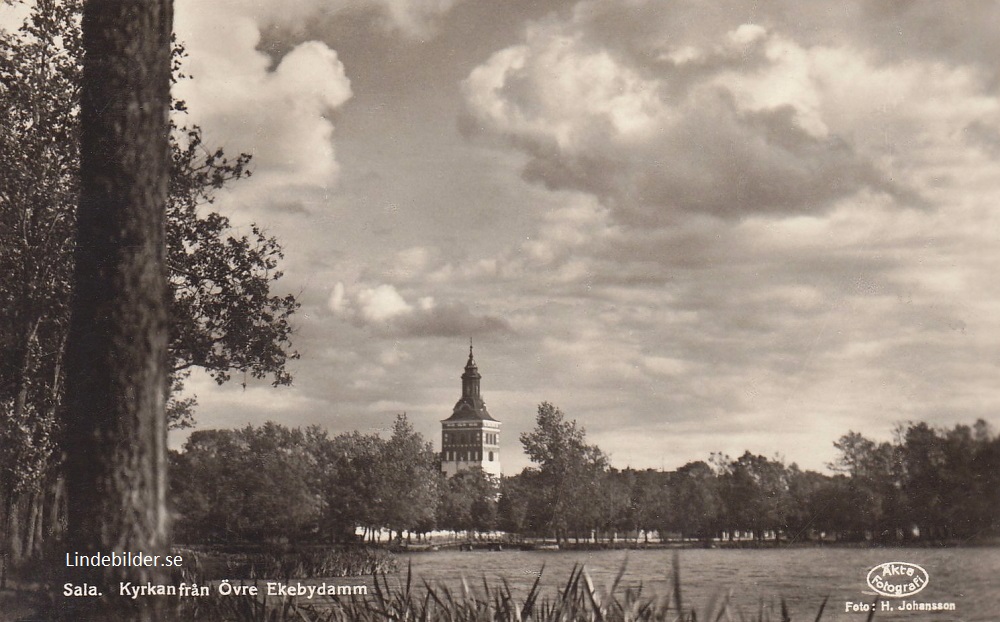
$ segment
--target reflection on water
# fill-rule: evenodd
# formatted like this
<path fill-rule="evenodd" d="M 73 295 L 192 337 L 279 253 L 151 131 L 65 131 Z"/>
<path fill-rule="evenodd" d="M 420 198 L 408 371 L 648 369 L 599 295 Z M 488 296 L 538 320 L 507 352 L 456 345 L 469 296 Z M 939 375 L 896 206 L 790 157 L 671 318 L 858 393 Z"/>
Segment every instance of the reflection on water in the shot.
<path fill-rule="evenodd" d="M 678 550 L 683 600 L 702 612 L 710 601 L 728 594 L 735 610 L 755 615 L 761 607 L 779 612 L 781 597 L 786 600 L 793 620 L 813 620 L 823 598 L 830 596 L 823 621 L 866 620 L 866 614 L 845 612 L 847 602 L 870 603 L 875 596 L 865 582 L 868 571 L 879 563 L 899 561 L 915 563 L 926 569 L 930 577 L 927 587 L 912 598 L 890 599 L 896 612 L 879 612 L 874 619 L 909 621 L 931 620 L 1000 621 L 1000 548 L 931 549 L 879 549 L 805 548 L 752 550 L 696 549 Z M 490 585 L 500 585 L 503 576 L 515 591 L 526 592 L 544 565 L 541 583 L 552 594 L 565 583 L 574 564 L 584 564 L 597 586 L 609 586 L 624 562 L 627 568 L 621 587 L 642 587 L 643 593 L 666 597 L 670 592 L 673 550 L 646 550 L 642 551 L 444 552 L 410 554 L 403 559 L 404 574 L 406 562 L 411 562 L 415 578 L 458 588 L 464 575 L 471 587 L 481 586 L 484 577 Z M 941 613 L 901 612 L 902 601 L 955 603 L 957 611 Z"/>

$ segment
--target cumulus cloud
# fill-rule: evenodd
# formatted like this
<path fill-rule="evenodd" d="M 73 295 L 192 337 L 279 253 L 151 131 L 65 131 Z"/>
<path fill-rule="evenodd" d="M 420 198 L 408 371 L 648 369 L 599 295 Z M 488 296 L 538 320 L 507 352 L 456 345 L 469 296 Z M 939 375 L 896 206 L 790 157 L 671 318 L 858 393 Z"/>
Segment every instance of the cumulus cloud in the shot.
<path fill-rule="evenodd" d="M 334 127 L 329 115 L 351 97 L 350 83 L 336 52 L 320 42 L 311 41 L 299 44 L 272 67 L 270 58 L 256 49 L 260 39 L 260 26 L 251 15 L 227 12 L 224 6 L 182 3 L 178 6 L 176 24 L 177 36 L 186 44 L 189 55 L 185 68 L 196 79 L 180 81 L 175 88 L 175 96 L 186 101 L 191 111 L 190 119 L 184 118 L 181 122 L 193 122 L 202 126 L 210 144 L 219 144 L 231 152 L 248 152 L 254 155 L 253 167 L 256 177 L 251 183 L 256 190 L 275 193 L 287 187 L 326 187 L 334 184 L 338 170 L 333 141 Z"/>
<path fill-rule="evenodd" d="M 372 288 L 363 289 L 358 292 L 355 299 L 357 309 L 360 315 L 360 319 L 366 323 L 379 323 L 403 315 L 409 314 L 414 310 L 391 285 L 382 284 Z"/>
<path fill-rule="evenodd" d="M 928 184 L 909 169 L 927 150 L 946 147 L 947 129 L 957 131 L 995 109 L 995 100 L 984 96 L 985 83 L 969 68 L 917 63 L 873 63 L 863 50 L 848 46 L 806 45 L 785 34 L 749 24 L 707 34 L 701 41 L 671 40 L 669 32 L 658 38 L 646 32 L 634 37 L 616 30 L 619 39 L 611 39 L 591 21 L 607 27 L 609 4 L 625 15 L 651 3 L 599 3 L 601 10 L 585 11 L 596 4 L 583 1 L 570 19 L 545 21 L 528 28 L 523 43 L 498 51 L 465 79 L 466 117 L 461 124 L 469 132 L 500 137 L 528 156 L 523 177 L 554 189 L 570 189 L 591 193 L 613 209 L 617 219 L 625 224 L 663 226 L 679 213 L 705 213 L 729 219 L 758 215 L 822 214 L 862 193 L 886 195 L 903 207 L 923 206 Z M 893 148 L 905 140 L 907 149 Z"/>
<path fill-rule="evenodd" d="M 339 171 L 334 144 L 334 113 L 353 96 L 347 72 L 336 51 L 321 41 L 301 40 L 313 25 L 347 12 L 368 11 L 378 16 L 383 28 L 412 39 L 430 36 L 438 19 L 459 0 L 291 0 L 287 2 L 258 2 L 251 0 L 228 0 L 210 3 L 178 0 L 174 29 L 189 53 L 183 69 L 195 79 L 180 81 L 175 87 L 175 96 L 186 101 L 191 114 L 180 122 L 200 124 L 211 146 L 220 145 L 232 153 L 245 152 L 253 154 L 254 179 L 240 185 L 240 191 L 254 191 L 256 196 L 288 201 L 287 192 L 300 193 L 310 189 L 323 191 L 335 185 Z M 277 59 L 260 50 L 262 33 L 274 27 L 293 34 L 291 47 Z"/>
<path fill-rule="evenodd" d="M 334 287 L 328 302 L 329 309 L 356 326 L 369 329 L 384 336 L 405 337 L 463 337 L 504 334 L 512 331 L 511 325 L 502 317 L 475 312 L 462 302 L 455 301 L 439 303 L 431 296 L 421 297 L 412 302 L 406 300 L 393 285 L 387 284 L 360 287 L 349 293 L 343 284 L 338 282 Z"/>

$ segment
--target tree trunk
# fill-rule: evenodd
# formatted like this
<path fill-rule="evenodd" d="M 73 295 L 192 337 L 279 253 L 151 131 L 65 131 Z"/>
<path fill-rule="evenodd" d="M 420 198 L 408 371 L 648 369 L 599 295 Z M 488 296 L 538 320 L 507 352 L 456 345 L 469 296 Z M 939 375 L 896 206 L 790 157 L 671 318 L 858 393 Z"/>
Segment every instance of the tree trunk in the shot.
<path fill-rule="evenodd" d="M 46 535 L 50 540 L 57 540 L 63 537 L 63 531 L 62 527 L 65 516 L 63 504 L 65 487 L 63 478 L 60 475 L 52 478 L 51 490 L 52 500 L 49 509 L 48 529 Z"/>
<path fill-rule="evenodd" d="M 29 496 L 29 506 L 27 526 L 24 545 L 22 550 L 26 556 L 30 558 L 34 552 L 36 540 L 36 532 L 38 531 L 40 499 L 41 495 L 37 490 Z"/>
<path fill-rule="evenodd" d="M 9 549 L 9 560 L 15 564 L 21 560 L 23 554 L 20 517 L 21 511 L 21 495 L 10 495 L 8 503 L 7 526 L 7 538 Z"/>
<path fill-rule="evenodd" d="M 35 533 L 33 539 L 33 545 L 29 553 L 34 559 L 39 559 L 44 549 L 45 541 L 45 504 L 47 493 L 44 485 L 37 494 L 35 505 L 36 510 Z"/>
<path fill-rule="evenodd" d="M 86 0 L 83 17 L 84 77 L 81 93 L 81 190 L 78 214 L 72 318 L 66 356 L 67 380 L 64 441 L 68 511 L 68 551 L 164 554 L 168 544 L 166 490 L 167 295 L 164 224 L 169 166 L 168 126 L 172 9 L 171 0 Z M 102 598 L 66 598 L 63 606 L 82 607 L 70 614 L 75 619 L 158 620 L 156 598 L 128 600 L 117 596 L 118 581 L 161 582 L 161 570 L 149 567 L 72 569 L 71 582 L 92 581 L 106 596 Z"/>

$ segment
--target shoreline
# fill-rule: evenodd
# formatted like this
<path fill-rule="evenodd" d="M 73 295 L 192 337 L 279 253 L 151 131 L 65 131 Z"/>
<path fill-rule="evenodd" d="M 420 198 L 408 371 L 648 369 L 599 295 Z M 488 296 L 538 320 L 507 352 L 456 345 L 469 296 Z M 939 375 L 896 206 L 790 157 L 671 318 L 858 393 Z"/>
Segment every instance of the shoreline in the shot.
<path fill-rule="evenodd" d="M 396 553 L 423 553 L 467 551 L 514 551 L 547 552 L 618 550 L 682 550 L 705 549 L 759 550 L 832 548 L 845 549 L 935 549 L 992 548 L 1000 546 L 1000 539 L 994 538 L 972 541 L 955 540 L 943 541 L 875 542 L 825 542 L 809 541 L 791 542 L 757 541 L 733 542 L 590 542 L 563 542 L 558 544 L 554 541 L 520 542 L 501 543 L 475 540 L 464 542 L 443 544 L 425 543 L 385 547 L 389 551 Z"/>

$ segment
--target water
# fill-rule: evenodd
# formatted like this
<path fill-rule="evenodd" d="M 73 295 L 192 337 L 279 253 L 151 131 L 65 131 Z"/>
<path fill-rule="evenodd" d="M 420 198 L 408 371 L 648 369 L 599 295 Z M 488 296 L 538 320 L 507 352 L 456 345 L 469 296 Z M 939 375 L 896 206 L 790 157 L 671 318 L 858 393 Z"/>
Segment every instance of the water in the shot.
<path fill-rule="evenodd" d="M 846 612 L 847 603 L 871 603 L 876 596 L 865 583 L 869 569 L 884 562 L 911 562 L 921 566 L 930 574 L 927 586 L 919 594 L 901 599 L 887 599 L 895 611 L 878 611 L 874 620 L 923 621 L 1000 621 L 1000 548 L 927 549 L 921 548 L 863 549 L 829 548 L 739 550 L 719 549 L 688 549 L 678 551 L 684 608 L 692 606 L 703 616 L 711 600 L 729 596 L 733 610 L 755 616 L 761 607 L 770 611 L 774 620 L 780 619 L 780 599 L 784 597 L 793 620 L 814 620 L 823 597 L 830 596 L 822 621 L 848 620 L 862 622 L 868 618 L 866 612 Z M 598 588 L 609 586 L 624 562 L 627 569 L 619 588 L 642 586 L 643 594 L 667 597 L 671 592 L 672 550 L 640 550 L 636 551 L 439 552 L 410 554 L 402 557 L 403 576 L 409 561 L 416 579 L 460 589 L 463 576 L 473 589 L 482 589 L 482 581 L 498 587 L 504 577 L 516 593 L 525 594 L 544 565 L 541 583 L 547 594 L 554 594 L 566 581 L 574 564 L 584 564 Z M 954 603 L 956 610 L 943 612 L 900 611 L 903 601 Z"/>

